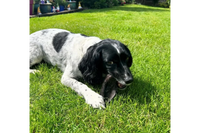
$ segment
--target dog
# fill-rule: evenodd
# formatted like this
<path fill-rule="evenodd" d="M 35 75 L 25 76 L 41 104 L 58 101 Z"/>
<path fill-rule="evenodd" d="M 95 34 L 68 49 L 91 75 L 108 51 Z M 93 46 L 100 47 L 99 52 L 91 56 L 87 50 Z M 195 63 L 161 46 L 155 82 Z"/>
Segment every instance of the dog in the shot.
<path fill-rule="evenodd" d="M 132 57 L 130 52 L 128 48 L 122 43 L 116 40 L 108 39 L 102 40 L 97 37 L 88 36 L 81 34 L 76 34 L 66 30 L 60 29 L 44 29 L 46 30 L 41 30 L 34 33 L 30 34 L 30 46 L 29 50 L 30 54 L 29 56 L 30 60 L 30 68 L 34 65 L 40 63 L 42 60 L 54 66 L 57 66 L 63 73 L 61 80 L 62 84 L 72 89 L 85 99 L 85 102 L 94 108 L 105 108 L 104 98 L 100 95 L 91 89 L 85 84 L 79 81 L 80 77 L 84 79 L 84 81 L 92 85 L 102 84 L 107 74 L 110 74 L 114 78 L 119 89 L 125 89 L 128 84 L 129 86 L 132 81 L 133 83 L 133 77 L 129 68 L 131 67 L 132 63 Z M 29 70 L 33 72 L 33 70 Z"/>

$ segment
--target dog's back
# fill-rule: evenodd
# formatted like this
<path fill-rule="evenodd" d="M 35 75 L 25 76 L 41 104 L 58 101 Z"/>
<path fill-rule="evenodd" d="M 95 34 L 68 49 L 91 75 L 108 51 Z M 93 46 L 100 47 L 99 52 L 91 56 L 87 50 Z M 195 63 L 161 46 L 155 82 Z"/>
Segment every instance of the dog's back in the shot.
<path fill-rule="evenodd" d="M 71 63 L 70 64 L 74 62 L 78 63 L 82 57 L 86 52 L 87 49 L 92 45 L 102 40 L 96 37 L 88 37 L 84 35 L 80 34 L 75 34 L 70 32 L 66 30 L 58 29 L 47 29 L 45 30 L 38 31 L 36 32 L 31 34 L 30 37 L 30 66 L 31 66 L 40 62 L 43 60 L 46 62 L 58 67 L 59 68 L 63 71 L 65 70 L 67 63 Z"/>

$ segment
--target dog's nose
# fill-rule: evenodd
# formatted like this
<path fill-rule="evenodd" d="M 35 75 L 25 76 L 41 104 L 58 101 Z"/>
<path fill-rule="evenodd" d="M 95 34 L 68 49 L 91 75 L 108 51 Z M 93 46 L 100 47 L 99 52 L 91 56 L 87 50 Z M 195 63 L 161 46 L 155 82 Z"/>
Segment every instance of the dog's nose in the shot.
<path fill-rule="evenodd" d="M 126 77 L 125 79 L 125 83 L 128 84 L 132 83 L 133 81 L 133 77 L 132 76 L 130 77 Z"/>

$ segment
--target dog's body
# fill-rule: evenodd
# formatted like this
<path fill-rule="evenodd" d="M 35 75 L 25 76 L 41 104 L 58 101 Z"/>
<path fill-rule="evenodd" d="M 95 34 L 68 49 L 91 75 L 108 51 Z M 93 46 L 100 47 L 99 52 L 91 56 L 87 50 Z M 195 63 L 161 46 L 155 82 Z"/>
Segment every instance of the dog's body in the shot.
<path fill-rule="evenodd" d="M 118 84 L 119 88 L 123 88 L 127 85 L 131 83 L 133 79 L 132 75 L 129 69 L 132 63 L 132 58 L 130 52 L 127 47 L 118 41 L 109 39 L 102 40 L 97 37 L 90 37 L 80 34 L 75 34 L 65 30 L 57 29 L 48 29 L 44 30 L 38 31 L 30 35 L 30 67 L 35 64 L 39 63 L 43 60 L 46 62 L 58 67 L 62 71 L 64 72 L 61 81 L 64 85 L 71 88 L 77 92 L 81 96 L 83 96 L 88 104 L 95 108 L 104 108 L 104 100 L 102 96 L 93 91 L 86 85 L 82 83 L 77 80 L 79 78 L 83 78 L 87 82 L 91 84 L 101 84 L 104 79 L 106 74 L 109 74 L 113 76 Z"/>

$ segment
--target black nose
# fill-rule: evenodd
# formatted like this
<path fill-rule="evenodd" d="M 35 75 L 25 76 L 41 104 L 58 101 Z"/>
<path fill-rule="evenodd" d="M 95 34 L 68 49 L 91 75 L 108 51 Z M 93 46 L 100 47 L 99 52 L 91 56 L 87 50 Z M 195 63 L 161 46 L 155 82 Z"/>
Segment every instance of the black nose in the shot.
<path fill-rule="evenodd" d="M 131 76 L 126 78 L 125 79 L 125 83 L 128 84 L 132 83 L 133 81 L 133 77 Z"/>

